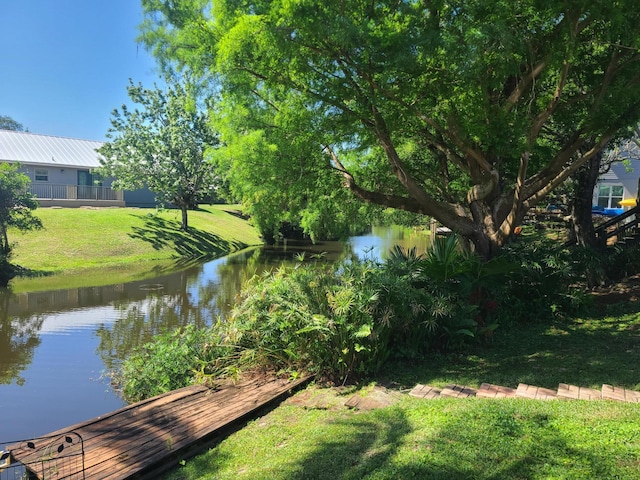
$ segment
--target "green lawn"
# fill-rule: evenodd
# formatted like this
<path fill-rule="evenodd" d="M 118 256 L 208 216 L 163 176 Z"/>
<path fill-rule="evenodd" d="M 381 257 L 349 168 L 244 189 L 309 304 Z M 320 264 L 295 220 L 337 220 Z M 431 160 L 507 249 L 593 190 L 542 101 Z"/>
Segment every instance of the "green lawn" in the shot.
<path fill-rule="evenodd" d="M 346 410 L 305 410 L 300 407 L 285 405 L 252 422 L 206 454 L 194 459 L 168 477 L 172 479 L 261 479 L 280 480 L 303 479 L 411 479 L 637 479 L 640 475 L 640 410 L 637 404 L 615 404 L 610 402 L 458 399 L 419 400 L 407 397 L 398 405 L 360 414 Z"/>
<path fill-rule="evenodd" d="M 166 477 L 171 480 L 202 479 L 508 479 L 640 479 L 640 404 L 626 404 L 607 401 L 541 401 L 522 399 L 453 399 L 421 400 L 404 395 L 399 404 L 370 412 L 359 412 L 340 407 L 326 410 L 308 409 L 286 403 L 250 423 L 204 454 L 188 461 Z M 420 361 L 396 363 L 371 382 L 364 382 L 362 389 L 378 383 L 403 391 L 419 383 L 438 385 L 457 383 L 477 387 L 484 382 L 516 387 L 519 382 L 554 388 L 561 382 L 596 388 L 606 383 L 640 391 L 640 319 L 638 302 L 630 302 L 607 312 L 594 309 L 594 314 L 575 319 L 549 318 L 530 324 L 518 323 L 498 331 L 492 344 L 474 347 L 464 353 L 431 356 Z"/>
<path fill-rule="evenodd" d="M 30 271 L 31 278 L 16 278 L 10 283 L 15 292 L 54 288 L 59 283 L 64 289 L 79 286 L 95 286 L 138 279 L 158 274 L 158 269 L 171 268 L 175 262 L 202 257 L 217 257 L 253 245 L 262 243 L 257 231 L 245 220 L 238 216 L 237 206 L 213 205 L 189 212 L 190 232 L 180 231 L 180 210 L 164 210 L 128 208 L 104 208 L 100 209 L 78 208 L 39 208 L 35 213 L 42 221 L 44 229 L 24 234 L 10 231 L 10 241 L 15 243 L 13 262 Z"/>

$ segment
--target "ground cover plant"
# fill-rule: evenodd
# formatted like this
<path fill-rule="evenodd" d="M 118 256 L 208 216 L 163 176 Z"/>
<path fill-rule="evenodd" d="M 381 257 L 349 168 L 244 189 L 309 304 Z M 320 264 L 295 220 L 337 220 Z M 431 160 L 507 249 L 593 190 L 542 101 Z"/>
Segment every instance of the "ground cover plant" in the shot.
<path fill-rule="evenodd" d="M 32 276 L 14 279 L 11 286 L 15 292 L 49 289 L 59 280 L 62 289 L 77 286 L 95 286 L 156 276 L 165 268 L 176 269 L 175 262 L 196 258 L 221 256 L 248 246 L 261 243 L 258 233 L 247 221 L 238 215 L 237 206 L 214 205 L 203 207 L 190 213 L 191 227 L 189 232 L 180 231 L 180 211 L 132 208 L 77 209 L 41 208 L 36 211 L 45 228 L 22 235 L 13 234 L 16 243 L 12 262 L 29 271 Z"/>

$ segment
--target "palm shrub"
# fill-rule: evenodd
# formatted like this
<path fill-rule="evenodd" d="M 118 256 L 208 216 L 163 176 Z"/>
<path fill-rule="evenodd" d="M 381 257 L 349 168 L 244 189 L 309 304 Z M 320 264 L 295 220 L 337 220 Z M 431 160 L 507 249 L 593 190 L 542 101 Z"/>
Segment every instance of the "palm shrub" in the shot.
<path fill-rule="evenodd" d="M 496 326 L 489 318 L 491 283 L 488 279 L 509 270 L 503 262 L 484 263 L 477 257 L 462 250 L 456 237 L 440 243 L 425 257 L 412 250 L 405 252 L 397 247 L 384 264 L 352 257 L 335 265 L 319 264 L 282 267 L 273 273 L 254 277 L 244 289 L 230 320 L 235 331 L 246 362 L 285 372 L 294 372 L 301 369 L 343 381 L 349 376 L 373 373 L 391 357 L 411 358 L 419 356 L 432 349 L 459 347 L 468 341 L 490 333 Z"/>
<path fill-rule="evenodd" d="M 425 255 L 416 256 L 414 251 L 404 252 L 400 248 L 395 249 L 383 268 L 393 276 L 409 279 L 409 285 L 402 286 L 402 290 L 394 304 L 396 309 L 405 306 L 405 312 L 399 316 L 410 322 L 410 328 L 402 328 L 408 334 L 405 339 L 401 331 L 396 331 L 393 350 L 411 356 L 435 349 L 459 348 L 469 341 L 490 337 L 497 326 L 495 311 L 498 306 L 496 298 L 500 297 L 499 290 L 503 288 L 505 275 L 511 272 L 515 266 L 504 258 L 496 258 L 486 263 L 463 246 L 456 235 L 438 238 Z M 411 306 L 410 311 L 406 311 L 407 306 Z"/>
<path fill-rule="evenodd" d="M 588 303 L 588 298 L 582 294 L 584 281 L 587 269 L 592 273 L 598 270 L 597 260 L 592 258 L 587 261 L 583 251 L 560 249 L 556 241 L 545 239 L 532 239 L 528 241 L 514 242 L 503 249 L 502 257 L 516 265 L 516 269 L 506 277 L 506 283 L 498 300 L 500 304 L 506 306 L 500 321 L 545 321 L 555 315 L 572 314 L 583 310 Z"/>
<path fill-rule="evenodd" d="M 333 266 L 319 263 L 311 265 L 300 264 L 293 267 L 283 266 L 271 274 L 253 278 L 244 288 L 239 302 L 233 311 L 230 322 L 239 333 L 239 344 L 244 353 L 244 360 L 257 365 L 291 373 L 300 369 L 343 380 L 352 372 L 368 373 L 374 365 L 379 364 L 381 354 L 377 342 L 373 315 L 376 293 L 369 280 L 375 266 L 373 262 L 362 262 L 352 259 Z"/>
<path fill-rule="evenodd" d="M 631 246 L 621 247 L 615 246 L 608 251 L 605 256 L 602 265 L 607 277 L 612 280 L 618 280 L 625 277 L 637 274 L 640 270 L 640 245 L 636 244 Z"/>

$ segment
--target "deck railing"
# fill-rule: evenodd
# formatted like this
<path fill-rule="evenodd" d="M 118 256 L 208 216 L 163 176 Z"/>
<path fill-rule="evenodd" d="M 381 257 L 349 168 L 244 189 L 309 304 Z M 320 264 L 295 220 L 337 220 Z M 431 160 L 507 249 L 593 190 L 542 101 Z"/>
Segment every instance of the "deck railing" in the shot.
<path fill-rule="evenodd" d="M 59 200 L 92 200 L 123 201 L 123 192 L 102 186 L 91 186 L 44 183 L 31 183 L 30 190 L 38 199 Z"/>
<path fill-rule="evenodd" d="M 0 480 L 32 479 L 45 480 L 59 480 L 63 479 L 72 480 L 85 480 L 85 460 L 84 442 L 81 436 L 73 430 L 62 434 L 12 442 L 5 442 L 11 444 L 4 450 L 0 450 Z"/>

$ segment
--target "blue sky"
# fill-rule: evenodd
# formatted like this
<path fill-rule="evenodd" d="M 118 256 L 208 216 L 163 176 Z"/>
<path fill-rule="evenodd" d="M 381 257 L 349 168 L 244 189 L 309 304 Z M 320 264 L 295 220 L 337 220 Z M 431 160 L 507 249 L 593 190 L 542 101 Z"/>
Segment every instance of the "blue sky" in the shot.
<path fill-rule="evenodd" d="M 111 111 L 129 100 L 126 91 L 129 78 L 150 88 L 157 79 L 154 59 L 135 40 L 143 16 L 139 0 L 0 0 L 0 115 L 8 115 L 25 126 L 30 132 L 44 134 L 103 141 L 110 124 Z"/>

